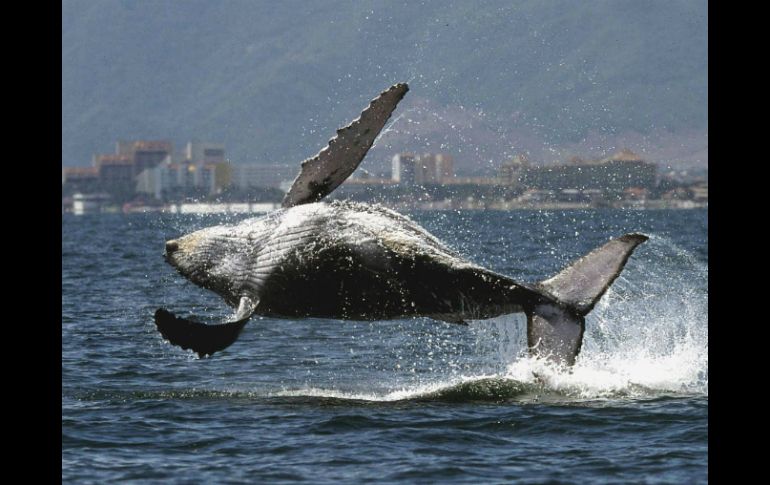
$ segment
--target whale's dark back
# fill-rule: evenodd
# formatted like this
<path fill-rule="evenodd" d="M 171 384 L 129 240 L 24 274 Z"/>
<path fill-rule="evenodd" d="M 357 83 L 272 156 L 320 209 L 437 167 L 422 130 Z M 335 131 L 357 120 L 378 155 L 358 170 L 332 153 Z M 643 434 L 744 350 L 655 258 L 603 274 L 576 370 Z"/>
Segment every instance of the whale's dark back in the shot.
<path fill-rule="evenodd" d="M 400 253 L 374 242 L 355 245 L 333 244 L 319 251 L 294 253 L 272 272 L 265 282 L 257 312 L 266 315 L 282 317 L 311 317 L 362 320 L 377 320 L 416 316 L 426 316 L 459 323 L 465 320 L 491 318 L 498 315 L 523 311 L 523 305 L 536 301 L 539 295 L 517 284 L 508 278 L 469 264 L 452 265 L 429 254 Z"/>

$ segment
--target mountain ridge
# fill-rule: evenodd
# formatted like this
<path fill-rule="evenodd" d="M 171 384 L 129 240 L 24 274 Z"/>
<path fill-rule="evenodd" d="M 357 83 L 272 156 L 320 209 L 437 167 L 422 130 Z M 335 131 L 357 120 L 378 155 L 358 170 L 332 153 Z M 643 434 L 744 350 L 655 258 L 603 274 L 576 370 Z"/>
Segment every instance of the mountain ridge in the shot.
<path fill-rule="evenodd" d="M 322 3 L 292 2 L 173 2 L 64 0 L 62 10 L 62 165 L 87 165 L 93 153 L 111 151 L 117 139 L 171 138 L 178 150 L 188 138 L 223 142 L 233 162 L 296 163 L 316 153 L 340 127 L 352 120 L 375 95 L 395 82 L 408 81 L 412 89 L 395 114 L 398 119 L 369 154 L 374 168 L 387 165 L 388 157 L 399 150 L 452 152 L 461 168 L 480 170 L 518 152 L 529 152 L 532 159 L 546 161 L 583 146 L 599 154 L 627 144 L 661 162 L 685 145 L 671 162 L 704 167 L 707 163 L 708 101 L 707 2 L 469 2 L 398 2 L 333 0 Z"/>

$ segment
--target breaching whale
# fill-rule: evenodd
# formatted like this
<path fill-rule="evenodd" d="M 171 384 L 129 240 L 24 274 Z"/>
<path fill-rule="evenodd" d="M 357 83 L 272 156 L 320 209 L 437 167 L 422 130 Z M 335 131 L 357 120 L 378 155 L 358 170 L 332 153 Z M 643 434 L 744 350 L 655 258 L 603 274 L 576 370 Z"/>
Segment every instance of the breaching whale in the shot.
<path fill-rule="evenodd" d="M 377 96 L 354 122 L 343 128 L 315 157 L 305 160 L 279 211 L 233 224 L 206 228 L 166 242 L 164 257 L 181 274 L 199 286 L 213 291 L 238 310 L 230 322 L 210 326 L 177 316 L 164 309 L 157 309 L 154 320 L 161 335 L 171 343 L 196 352 L 201 358 L 232 345 L 252 315 L 286 318 L 310 317 L 355 320 L 382 320 L 421 316 L 457 324 L 519 312 L 527 315 L 527 337 L 530 354 L 571 367 L 580 351 L 585 327 L 585 317 L 617 277 L 635 248 L 648 238 L 641 234 L 627 234 L 611 240 L 581 258 L 551 278 L 534 284 L 522 283 L 470 262 L 404 215 L 379 205 L 339 201 L 321 201 L 355 171 L 408 88 L 406 84 L 396 84 Z"/>

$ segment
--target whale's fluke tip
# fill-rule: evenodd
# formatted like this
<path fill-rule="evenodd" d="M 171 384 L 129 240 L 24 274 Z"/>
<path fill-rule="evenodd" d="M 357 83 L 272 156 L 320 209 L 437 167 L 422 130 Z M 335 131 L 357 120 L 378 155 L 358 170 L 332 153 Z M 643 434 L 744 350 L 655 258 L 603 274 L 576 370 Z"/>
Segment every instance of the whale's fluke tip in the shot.
<path fill-rule="evenodd" d="M 207 325 L 178 317 L 165 309 L 159 308 L 153 316 L 157 327 L 162 336 L 171 343 L 185 349 L 190 349 L 197 353 L 200 358 L 226 348 L 236 341 L 249 318 L 248 316 L 240 320 L 219 325 Z"/>
<path fill-rule="evenodd" d="M 649 240 L 649 236 L 639 233 L 630 233 L 619 237 L 618 240 L 640 244 L 648 240 Z"/>

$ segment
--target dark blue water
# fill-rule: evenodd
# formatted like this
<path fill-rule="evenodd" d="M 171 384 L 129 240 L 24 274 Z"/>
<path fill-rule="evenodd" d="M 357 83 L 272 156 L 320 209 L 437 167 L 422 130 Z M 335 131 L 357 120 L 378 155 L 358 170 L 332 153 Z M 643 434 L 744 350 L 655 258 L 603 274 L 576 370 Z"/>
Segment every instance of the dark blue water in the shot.
<path fill-rule="evenodd" d="M 511 315 L 462 327 L 426 319 L 380 322 L 253 319 L 235 344 L 207 360 L 162 342 L 151 317 L 158 306 L 214 323 L 232 314 L 218 297 L 187 282 L 162 260 L 163 241 L 204 226 L 246 218 L 240 216 L 104 215 L 63 217 L 62 334 L 62 475 L 63 481 L 104 483 L 115 480 L 179 482 L 378 482 L 673 483 L 707 482 L 708 444 L 708 266 L 707 211 L 596 211 L 422 212 L 411 216 L 469 258 L 522 281 L 536 281 L 554 274 L 571 260 L 624 232 L 639 231 L 653 236 L 633 255 L 625 271 L 589 316 L 583 350 L 572 373 L 562 373 L 526 356 L 523 316 Z"/>

